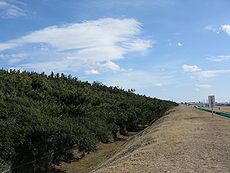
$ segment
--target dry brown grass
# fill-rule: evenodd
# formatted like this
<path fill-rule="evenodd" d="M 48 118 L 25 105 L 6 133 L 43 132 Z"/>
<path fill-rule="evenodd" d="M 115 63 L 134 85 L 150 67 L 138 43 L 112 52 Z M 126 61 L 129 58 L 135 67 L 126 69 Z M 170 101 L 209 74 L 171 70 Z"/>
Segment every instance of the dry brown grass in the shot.
<path fill-rule="evenodd" d="M 223 172 L 230 173 L 230 119 L 219 116 L 212 117 L 210 113 L 202 111 L 192 108 L 183 106 L 175 107 L 175 111 L 164 117 L 159 120 L 151 126 L 147 128 L 125 144 L 120 147 L 114 155 L 113 155 L 105 162 L 92 172 L 95 173 L 154 173 L 169 172 L 175 173 L 179 172 L 183 173 L 192 172 L 196 173 L 199 172 Z"/>

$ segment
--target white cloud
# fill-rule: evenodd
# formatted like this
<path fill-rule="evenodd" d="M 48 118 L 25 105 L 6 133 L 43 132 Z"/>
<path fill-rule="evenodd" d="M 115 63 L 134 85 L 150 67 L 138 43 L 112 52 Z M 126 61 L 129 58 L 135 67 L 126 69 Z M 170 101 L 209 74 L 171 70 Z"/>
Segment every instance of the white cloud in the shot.
<path fill-rule="evenodd" d="M 121 70 L 119 66 L 113 62 L 111 61 L 109 61 L 104 64 L 99 64 L 99 66 L 113 71 L 117 71 Z"/>
<path fill-rule="evenodd" d="M 219 34 L 221 29 L 218 27 L 214 25 L 209 25 L 204 27 L 205 30 L 209 30 L 218 34 Z"/>
<path fill-rule="evenodd" d="M 151 41 L 149 40 L 134 40 L 133 42 L 125 43 L 125 48 L 129 50 L 130 51 L 142 51 L 147 49 L 151 47 Z"/>
<path fill-rule="evenodd" d="M 30 68 L 40 67 L 43 63 L 47 68 L 54 69 L 60 68 L 64 70 L 64 66 L 72 66 L 75 64 L 83 63 L 82 65 L 89 68 L 82 71 L 85 71 L 98 68 L 98 64 L 107 69 L 110 69 L 115 71 L 120 69 L 120 67 L 112 62 L 114 60 L 125 58 L 126 53 L 139 51 L 140 52 L 144 51 L 151 47 L 152 41 L 148 40 L 144 40 L 137 37 L 141 31 L 141 23 L 134 19 L 119 19 L 105 18 L 99 20 L 87 21 L 80 23 L 76 23 L 59 26 L 53 26 L 42 29 L 16 39 L 4 43 L 0 43 L 0 51 L 11 49 L 17 49 L 19 46 L 21 51 L 31 44 L 38 46 L 36 50 L 41 52 L 33 52 L 32 57 L 43 52 L 43 57 L 45 56 L 45 52 L 48 52 L 47 56 L 51 54 L 58 55 L 56 59 L 52 59 L 53 63 L 50 61 L 47 66 L 45 63 L 50 60 L 44 60 L 44 62 L 35 62 L 26 64 L 20 66 Z M 102 62 L 108 62 L 104 64 L 104 66 Z"/>
<path fill-rule="evenodd" d="M 71 65 L 71 61 L 50 61 L 46 62 L 32 63 L 22 64 L 16 67 L 18 69 L 22 70 L 26 70 L 40 72 L 46 72 L 48 75 L 51 71 L 56 72 L 63 72 L 67 69 L 68 69 L 74 72 L 78 72 L 77 69 L 76 65 L 77 64 Z"/>
<path fill-rule="evenodd" d="M 26 70 L 24 69 L 40 72 L 45 72 L 48 74 L 52 72 L 65 72 L 65 71 L 78 73 L 85 72 L 83 73 L 89 75 L 92 74 L 99 74 L 103 72 L 110 71 L 122 71 L 122 69 L 116 64 L 111 61 L 101 64 L 102 63 L 89 62 L 85 62 L 81 60 L 78 61 L 70 59 L 64 59 L 66 60 L 56 61 L 52 61 L 36 63 L 32 63 L 24 64 L 17 66 L 18 69 Z"/>
<path fill-rule="evenodd" d="M 1 51 L 5 50 L 10 49 L 17 46 L 16 44 L 12 43 L 0 43 L 0 51 Z"/>
<path fill-rule="evenodd" d="M 50 45 L 58 50 L 80 49 L 84 48 L 85 52 L 87 48 L 90 52 L 93 48 L 103 48 L 108 49 L 113 48 L 117 43 L 130 44 L 134 42 L 146 44 L 146 47 L 148 47 L 149 42 L 147 41 L 135 39 L 134 36 L 140 33 L 140 23 L 134 19 L 120 19 L 104 18 L 106 19 L 101 19 L 93 21 L 88 21 L 81 23 L 77 23 L 60 26 L 53 26 L 45 28 L 41 30 L 35 31 L 27 35 L 15 40 L 9 41 L 13 49 L 13 47 L 31 43 L 45 43 Z M 123 53 L 123 49 L 119 49 L 120 52 Z M 120 48 L 119 46 L 114 48 Z"/>
<path fill-rule="evenodd" d="M 191 65 L 193 66 L 189 65 L 183 65 L 182 67 L 185 72 L 196 72 L 202 70 L 196 65 Z"/>
<path fill-rule="evenodd" d="M 230 34 L 230 25 L 223 25 L 222 24 L 221 29 L 227 33 L 229 36 Z"/>
<path fill-rule="evenodd" d="M 180 42 L 179 42 L 176 44 L 180 47 L 184 45 Z"/>
<path fill-rule="evenodd" d="M 218 74 L 225 73 L 230 73 L 230 70 L 210 70 L 208 71 L 202 71 L 198 73 L 199 77 L 202 78 L 208 78 L 217 76 Z"/>
<path fill-rule="evenodd" d="M 96 70 L 92 69 L 93 70 L 88 70 L 84 72 L 87 74 L 98 74 L 100 73 Z"/>
<path fill-rule="evenodd" d="M 210 58 L 211 61 L 219 62 L 223 61 L 227 59 L 230 59 L 230 56 L 216 56 L 218 57 Z"/>
<path fill-rule="evenodd" d="M 192 72 L 192 75 L 198 76 L 200 79 L 204 79 L 214 77 L 218 75 L 218 74 L 225 73 L 229 73 L 230 71 L 230 70 L 201 70 L 198 66 L 194 65 L 193 66 L 187 65 L 183 65 L 182 68 L 183 68 L 185 72 Z"/>
<path fill-rule="evenodd" d="M 4 59 L 8 59 L 21 58 L 25 58 L 26 56 L 26 54 L 0 54 L 0 58 Z"/>
<path fill-rule="evenodd" d="M 160 83 L 155 83 L 154 87 L 155 86 L 162 86 L 164 84 Z"/>
<path fill-rule="evenodd" d="M 12 64 L 19 62 L 23 59 L 25 59 L 27 55 L 25 54 L 0 54 L 0 59 L 7 59 L 11 65 Z"/>
<path fill-rule="evenodd" d="M 21 16 L 26 16 L 26 10 L 20 7 L 21 6 L 19 5 L 23 3 L 18 3 L 17 1 L 1 0 L 0 1 L 0 17 L 3 18 L 13 18 Z"/>
<path fill-rule="evenodd" d="M 204 29 L 212 31 L 218 34 L 222 31 L 226 32 L 229 36 L 230 34 L 230 25 L 228 24 L 224 25 L 220 25 L 222 26 L 218 27 L 214 25 L 209 25 L 204 28 Z"/>
<path fill-rule="evenodd" d="M 205 84 L 196 84 L 195 86 L 199 88 L 211 88 L 211 85 Z"/>

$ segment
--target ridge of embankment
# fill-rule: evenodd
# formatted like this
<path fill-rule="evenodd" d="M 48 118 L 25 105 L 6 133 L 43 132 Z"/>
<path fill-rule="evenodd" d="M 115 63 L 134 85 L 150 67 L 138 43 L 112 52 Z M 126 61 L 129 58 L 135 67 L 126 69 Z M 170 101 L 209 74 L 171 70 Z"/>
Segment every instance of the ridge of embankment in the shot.
<path fill-rule="evenodd" d="M 230 172 L 230 121 L 228 118 L 217 116 L 212 117 L 211 113 L 180 105 L 172 110 L 169 114 L 163 117 L 141 132 L 119 148 L 108 160 L 92 172 L 95 173 L 129 173 L 176 172 L 225 172 Z"/>

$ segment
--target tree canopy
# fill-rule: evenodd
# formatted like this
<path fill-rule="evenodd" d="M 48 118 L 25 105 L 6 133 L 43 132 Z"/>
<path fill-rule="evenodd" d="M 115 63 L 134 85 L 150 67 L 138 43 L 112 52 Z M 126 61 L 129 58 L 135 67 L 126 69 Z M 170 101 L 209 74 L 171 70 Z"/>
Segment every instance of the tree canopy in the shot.
<path fill-rule="evenodd" d="M 98 82 L 90 83 L 80 81 L 75 77 L 52 73 L 49 76 L 44 73 L 40 74 L 33 72 L 22 72 L 14 70 L 8 71 L 0 70 L 0 163 L 7 163 L 11 160 L 13 172 L 46 172 L 52 165 L 60 162 L 69 152 L 73 148 L 81 152 L 90 152 L 96 150 L 96 144 L 99 142 L 109 142 L 110 138 L 116 138 L 117 132 L 126 135 L 128 131 L 136 130 L 139 125 L 147 125 L 156 120 L 165 114 L 165 112 L 177 104 L 170 101 L 166 101 L 135 94 L 133 89 L 127 91 L 116 87 L 108 87 Z"/>

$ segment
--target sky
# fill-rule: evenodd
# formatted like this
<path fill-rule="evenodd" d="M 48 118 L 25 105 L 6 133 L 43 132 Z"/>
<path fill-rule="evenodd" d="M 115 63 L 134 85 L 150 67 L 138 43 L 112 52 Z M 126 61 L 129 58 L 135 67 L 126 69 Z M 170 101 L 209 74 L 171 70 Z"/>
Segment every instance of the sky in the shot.
<path fill-rule="evenodd" d="M 117 0 L 38 0 L 0 0 L 0 68 L 7 70 L 12 69 L 49 73 L 63 73 L 78 77 L 79 80 L 92 82 L 97 81 L 109 86 L 118 86 L 124 89 L 135 89 L 135 93 L 141 94 L 152 97 L 180 102 L 193 101 L 207 101 L 209 95 L 215 95 L 217 102 L 230 101 L 230 0 L 224 0 Z"/>

